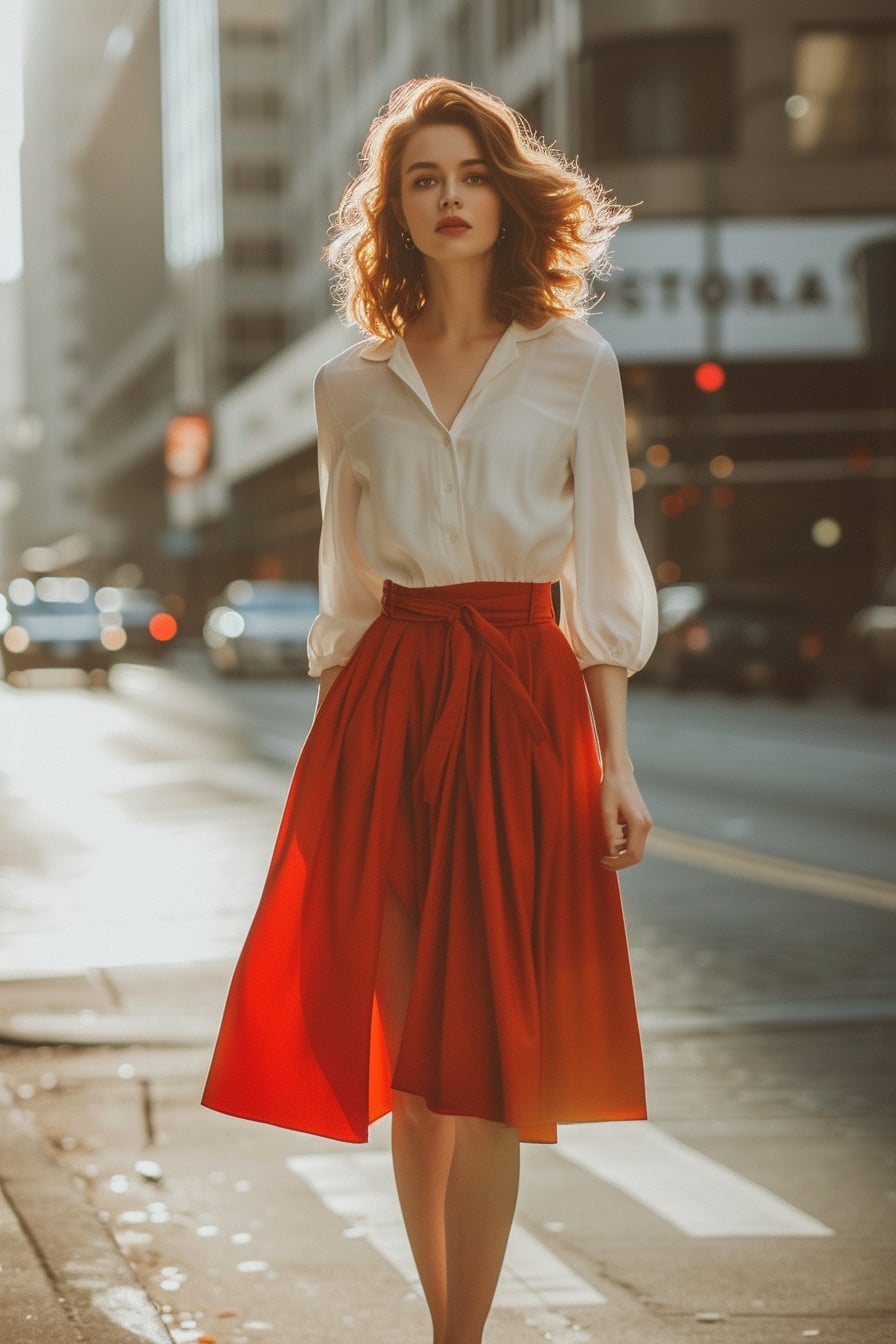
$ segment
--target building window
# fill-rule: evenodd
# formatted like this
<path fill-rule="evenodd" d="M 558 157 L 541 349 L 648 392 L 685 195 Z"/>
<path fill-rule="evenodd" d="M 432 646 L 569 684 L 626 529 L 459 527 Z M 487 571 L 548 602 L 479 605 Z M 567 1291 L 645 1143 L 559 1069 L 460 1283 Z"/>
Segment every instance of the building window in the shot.
<path fill-rule="evenodd" d="M 499 53 L 503 53 L 513 46 L 529 33 L 540 22 L 543 7 L 542 0 L 497 0 L 495 11 L 496 33 L 496 47 Z"/>
<path fill-rule="evenodd" d="M 282 166 L 275 162 L 233 162 L 227 165 L 226 172 L 227 186 L 236 193 L 245 194 L 275 195 L 282 191 L 284 176 Z"/>
<path fill-rule="evenodd" d="M 261 236 L 234 237 L 228 240 L 226 251 L 227 260 L 234 269 L 247 269 L 278 270 L 287 263 L 287 249 L 283 238 L 275 235 Z"/>
<path fill-rule="evenodd" d="M 896 148 L 896 26 L 857 29 L 813 29 L 797 34 L 794 52 L 794 93 L 787 106 L 791 116 L 791 146 L 799 153 L 834 151 L 884 151 Z"/>
<path fill-rule="evenodd" d="M 734 39 L 727 30 L 597 41 L 584 50 L 581 69 L 582 129 L 586 152 L 591 159 L 721 154 L 732 152 L 734 136 Z"/>
<path fill-rule="evenodd" d="M 519 106 L 518 110 L 535 134 L 542 137 L 544 132 L 546 104 L 544 91 L 540 90 L 533 93 Z"/>
<path fill-rule="evenodd" d="M 276 312 L 264 312 L 246 313 L 229 314 L 226 324 L 227 337 L 232 343 L 254 342 L 280 344 L 285 340 L 286 326 L 284 314 Z"/>
<path fill-rule="evenodd" d="M 369 13 L 369 19 L 371 38 L 371 47 L 374 59 L 379 59 L 388 51 L 390 36 L 389 5 L 387 0 L 373 0 Z"/>
<path fill-rule="evenodd" d="M 476 67 L 477 38 L 476 15 L 473 4 L 468 2 L 462 5 L 456 16 L 454 27 L 454 36 L 456 47 L 459 78 L 463 80 L 473 80 Z"/>
<path fill-rule="evenodd" d="M 246 24 L 226 24 L 221 27 L 223 42 L 230 47 L 248 49 L 262 49 L 275 47 L 281 39 L 281 31 L 268 25 L 259 27 Z"/>
<path fill-rule="evenodd" d="M 274 88 L 241 87 L 230 89 L 227 94 L 226 104 L 228 112 L 234 119 L 273 121 L 281 116 L 283 109 L 280 91 Z"/>

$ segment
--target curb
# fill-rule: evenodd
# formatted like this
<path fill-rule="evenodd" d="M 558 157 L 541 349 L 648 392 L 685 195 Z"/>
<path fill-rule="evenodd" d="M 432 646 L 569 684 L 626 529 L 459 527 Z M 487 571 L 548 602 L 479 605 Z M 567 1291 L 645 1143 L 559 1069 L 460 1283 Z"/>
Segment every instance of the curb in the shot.
<path fill-rule="evenodd" d="M 0 1191 L 7 1207 L 0 1206 L 0 1231 L 4 1245 L 3 1266 L 4 1291 L 0 1312 L 0 1334 L 18 1344 L 127 1344 L 172 1344 L 172 1336 L 111 1235 L 57 1165 L 29 1115 L 14 1105 L 8 1091 L 0 1091 Z"/>
<path fill-rule="evenodd" d="M 170 1015 L 105 1013 L 90 1010 L 73 1013 L 32 1013 L 24 1012 L 0 1015 L 0 1043 L 16 1045 L 59 1045 L 79 1047 L 118 1046 L 205 1046 L 214 1041 L 219 1019 L 205 1018 L 176 1018 Z"/>
<path fill-rule="evenodd" d="M 125 1014 L 81 1010 L 77 1012 L 0 1014 L 0 1043 L 19 1046 L 106 1047 L 206 1047 L 215 1042 L 220 1016 L 180 1018 L 159 1014 Z M 807 1029 L 888 1022 L 896 1019 L 896 998 L 848 999 L 731 1004 L 723 1011 L 696 1009 L 643 1009 L 638 1013 L 642 1038 L 655 1038 L 725 1034 L 735 1031 Z"/>

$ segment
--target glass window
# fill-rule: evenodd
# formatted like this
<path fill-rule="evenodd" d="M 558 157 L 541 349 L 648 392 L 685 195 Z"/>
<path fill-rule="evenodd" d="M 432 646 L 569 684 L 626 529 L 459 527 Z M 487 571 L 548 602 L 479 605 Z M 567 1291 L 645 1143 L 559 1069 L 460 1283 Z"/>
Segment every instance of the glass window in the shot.
<path fill-rule="evenodd" d="M 280 91 L 272 87 L 237 87 L 229 90 L 227 94 L 227 109 L 234 118 L 249 120 L 275 120 L 281 116 L 283 109 Z"/>
<path fill-rule="evenodd" d="M 507 50 L 527 34 L 540 20 L 542 12 L 542 0 L 497 0 L 495 10 L 496 36 L 496 47 L 499 53 Z"/>
<path fill-rule="evenodd" d="M 726 30 L 596 41 L 583 52 L 580 83 L 582 103 L 582 132 L 587 155 L 593 159 L 729 153 L 734 145 L 734 104 L 731 94 L 734 75 L 734 39 Z"/>
<path fill-rule="evenodd" d="M 226 331 L 228 339 L 235 342 L 282 342 L 285 334 L 285 320 L 283 314 L 278 312 L 264 312 L 246 313 L 229 314 L 226 321 Z"/>
<path fill-rule="evenodd" d="M 243 23 L 235 24 L 223 24 L 221 30 L 224 43 L 230 47 L 255 48 L 268 48 L 276 46 L 280 40 L 281 34 L 276 28 L 268 26 L 258 27 Z"/>
<path fill-rule="evenodd" d="M 818 29 L 804 31 L 797 36 L 794 51 L 794 92 L 787 104 L 791 119 L 790 145 L 799 153 L 860 150 L 879 151 L 896 147 L 896 27 L 880 28 L 870 26 L 860 29 Z"/>
<path fill-rule="evenodd" d="M 545 120 L 545 97 L 543 89 L 533 93 L 518 109 L 532 130 L 539 136 L 543 136 Z"/>
<path fill-rule="evenodd" d="M 473 80 L 476 67 L 476 52 L 477 46 L 474 8 L 472 3 L 464 3 L 457 13 L 455 27 L 455 36 L 459 77 L 463 80 Z"/>
<path fill-rule="evenodd" d="M 227 183 L 230 189 L 238 193 L 255 194 L 278 194 L 283 188 L 283 171 L 281 165 L 272 161 L 238 162 L 229 163 L 226 171 Z"/>
<path fill-rule="evenodd" d="M 373 0 L 369 14 L 369 20 L 371 32 L 371 45 L 374 57 L 378 58 L 388 51 L 389 39 L 389 10 L 387 0 Z"/>
<path fill-rule="evenodd" d="M 283 238 L 276 236 L 248 236 L 229 239 L 227 246 L 227 261 L 236 269 L 280 269 L 288 261 L 287 250 Z"/>

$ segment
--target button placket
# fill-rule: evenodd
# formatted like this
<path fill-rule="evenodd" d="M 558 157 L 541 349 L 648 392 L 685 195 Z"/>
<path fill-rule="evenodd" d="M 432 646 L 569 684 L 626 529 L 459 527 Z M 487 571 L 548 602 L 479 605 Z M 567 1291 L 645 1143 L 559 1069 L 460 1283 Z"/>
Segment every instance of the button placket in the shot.
<path fill-rule="evenodd" d="M 442 475 L 441 488 L 443 499 L 442 511 L 445 522 L 445 534 L 450 545 L 455 547 L 460 539 L 459 497 L 455 489 L 455 481 L 458 476 L 457 454 L 453 436 L 449 433 L 445 433 L 442 441 L 444 446 L 450 450 L 451 458 L 450 466 L 453 470 L 455 479 L 451 479 L 443 470 Z"/>

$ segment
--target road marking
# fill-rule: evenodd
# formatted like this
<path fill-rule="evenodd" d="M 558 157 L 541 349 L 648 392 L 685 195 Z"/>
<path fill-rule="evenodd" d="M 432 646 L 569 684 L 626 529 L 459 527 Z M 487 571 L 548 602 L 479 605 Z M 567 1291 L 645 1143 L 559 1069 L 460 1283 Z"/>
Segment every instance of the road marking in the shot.
<path fill-rule="evenodd" d="M 654 827 L 650 832 L 649 851 L 661 858 L 744 878 L 770 886 L 804 891 L 892 911 L 896 910 L 896 883 L 795 861 L 746 849 L 742 847 Z"/>
<path fill-rule="evenodd" d="M 617 1187 L 690 1236 L 832 1236 L 832 1229 L 763 1188 L 675 1139 L 648 1121 L 619 1121 L 561 1128 L 557 1152 L 563 1159 Z"/>
<path fill-rule="evenodd" d="M 331 1211 L 350 1224 L 346 1234 L 362 1237 L 422 1296 L 420 1282 L 407 1239 L 392 1176 L 390 1153 L 377 1150 L 346 1156 L 315 1155 L 290 1157 L 286 1162 L 290 1170 L 301 1178 Z M 556 1308 L 601 1305 L 607 1300 L 525 1229 L 515 1224 L 511 1232 L 508 1250 L 495 1298 L 495 1307 L 516 1310 L 538 1310 L 556 1313 Z M 576 1333 L 577 1340 L 587 1338 L 580 1332 Z"/>
<path fill-rule="evenodd" d="M 750 1030 L 761 1028 L 785 1029 L 795 1027 L 883 1022 L 896 1019 L 896 998 L 856 998 L 844 1000 L 840 999 L 768 1001 L 738 1004 L 724 1003 L 717 1009 L 642 1009 L 639 1013 L 639 1023 L 643 1037 L 731 1032 L 739 1029 Z"/>

